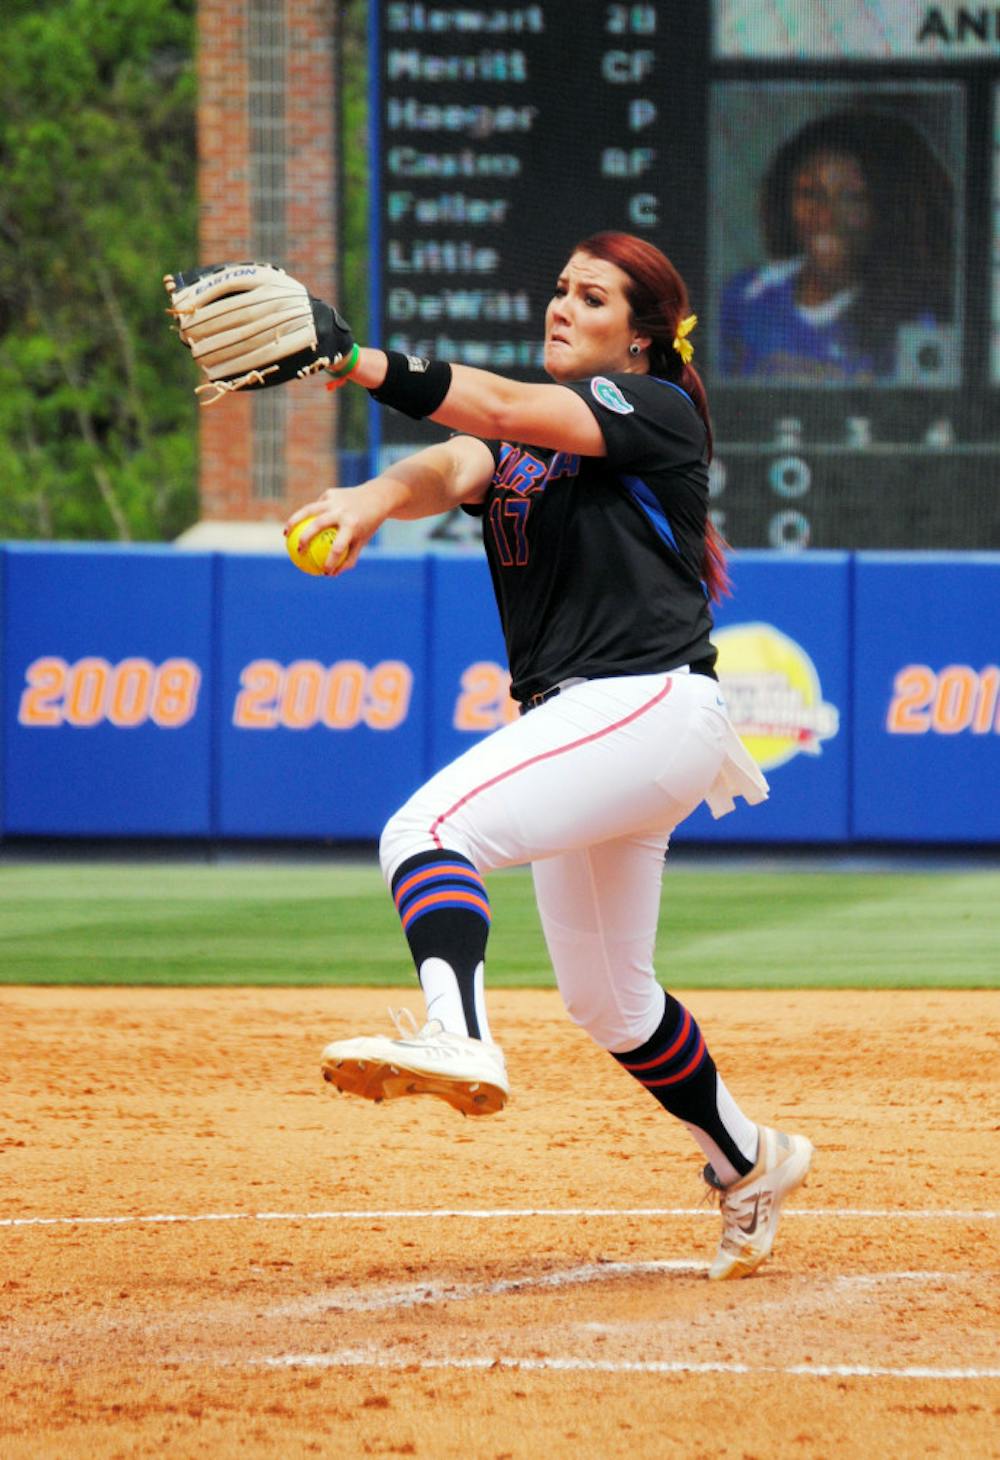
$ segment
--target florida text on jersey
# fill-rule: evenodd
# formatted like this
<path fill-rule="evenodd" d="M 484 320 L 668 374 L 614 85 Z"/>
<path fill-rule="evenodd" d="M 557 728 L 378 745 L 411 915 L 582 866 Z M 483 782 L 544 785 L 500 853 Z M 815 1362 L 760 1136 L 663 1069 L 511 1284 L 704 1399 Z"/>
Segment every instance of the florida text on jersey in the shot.
<path fill-rule="evenodd" d="M 607 456 L 586 457 L 507 442 L 492 445 L 496 471 L 483 503 L 465 509 L 483 517 L 484 540 L 505 637 L 514 698 L 523 700 L 571 677 L 591 678 L 654 672 L 688 664 L 712 673 L 711 617 L 700 574 L 708 503 L 708 464 L 705 426 L 688 394 L 670 382 L 645 375 L 622 373 L 573 383 L 568 387 L 585 400 L 601 426 Z"/>

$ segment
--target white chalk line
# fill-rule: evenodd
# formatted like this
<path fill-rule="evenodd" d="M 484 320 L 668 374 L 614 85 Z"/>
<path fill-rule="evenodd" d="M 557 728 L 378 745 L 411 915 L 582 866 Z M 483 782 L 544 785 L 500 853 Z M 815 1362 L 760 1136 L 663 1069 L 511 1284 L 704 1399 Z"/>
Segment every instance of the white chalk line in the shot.
<path fill-rule="evenodd" d="M 842 1275 L 834 1279 L 833 1285 L 836 1290 L 852 1290 L 874 1288 L 895 1283 L 927 1283 L 931 1282 L 944 1283 L 957 1283 L 971 1281 L 981 1282 L 983 1273 L 903 1270 L 904 1271 L 870 1274 L 858 1274 Z"/>
<path fill-rule="evenodd" d="M 883 1378 L 949 1382 L 1000 1379 L 1000 1368 L 958 1368 L 929 1366 L 829 1365 L 808 1363 L 783 1366 L 665 1360 L 609 1360 L 554 1356 L 523 1358 L 508 1354 L 414 1359 L 370 1346 L 323 1353 L 299 1353 L 265 1356 L 248 1361 L 251 1367 L 328 1369 L 345 1368 L 438 1371 L 597 1372 L 607 1374 L 690 1375 L 775 1375 L 810 1378 Z M 370 1294 L 354 1293 L 332 1294 L 312 1300 L 312 1309 L 372 1311 L 458 1301 L 542 1289 L 550 1289 L 665 1271 L 704 1272 L 705 1263 L 665 1260 L 661 1261 L 586 1264 L 543 1275 L 472 1284 L 422 1284 Z M 913 1282 L 965 1282 L 976 1274 L 934 1271 L 903 1270 L 873 1275 L 840 1275 L 833 1284 L 838 1291 Z M 587 1331 L 603 1326 L 584 1324 Z"/>
<path fill-rule="evenodd" d="M 372 1312 L 468 1301 L 480 1298 L 519 1293 L 532 1290 L 553 1289 L 635 1276 L 670 1272 L 702 1275 L 709 1265 L 705 1262 L 680 1259 L 664 1259 L 635 1262 L 613 1261 L 585 1264 L 549 1273 L 473 1283 L 435 1283 L 421 1282 L 374 1292 L 360 1292 L 355 1289 L 334 1290 L 316 1297 L 268 1308 L 267 1317 L 302 1316 L 348 1311 L 355 1312 Z"/>
<path fill-rule="evenodd" d="M 554 1272 L 472 1283 L 422 1281 L 373 1291 L 360 1291 L 354 1288 L 334 1288 L 325 1293 L 268 1308 L 265 1317 L 307 1317 L 340 1312 L 373 1312 L 469 1301 L 481 1298 L 555 1289 L 638 1276 L 672 1273 L 703 1275 L 707 1270 L 708 1262 L 682 1259 L 662 1259 L 641 1261 L 611 1261 L 581 1264 Z M 832 1280 L 832 1290 L 847 1293 L 897 1284 L 961 1284 L 981 1279 L 981 1273 L 904 1270 L 877 1274 L 841 1275 Z M 617 1332 L 617 1324 L 583 1323 L 585 1331 Z"/>
<path fill-rule="evenodd" d="M 1000 1368 L 941 1368 L 929 1366 L 889 1367 L 885 1366 L 800 1364 L 783 1366 L 742 1364 L 721 1362 L 597 1360 L 555 1356 L 523 1358 L 501 1354 L 455 1358 L 448 1357 L 420 1360 L 373 1351 L 347 1349 L 330 1353 L 306 1353 L 266 1356 L 251 1363 L 272 1368 L 356 1368 L 438 1370 L 487 1370 L 581 1372 L 597 1372 L 610 1374 L 773 1375 L 820 1378 L 876 1378 L 963 1381 L 1000 1379 Z"/>
<path fill-rule="evenodd" d="M 588 1208 L 451 1209 L 383 1209 L 333 1210 L 302 1212 L 237 1212 L 92 1216 L 18 1217 L 0 1218 L 0 1228 L 76 1226 L 110 1226 L 244 1222 L 332 1222 L 465 1219 L 477 1221 L 539 1219 L 604 1219 L 717 1218 L 717 1211 L 706 1205 L 696 1207 Z M 785 1208 L 782 1219 L 797 1218 L 890 1221 L 940 1221 L 982 1222 L 998 1220 L 1000 1211 L 989 1209 L 968 1209 Z"/>

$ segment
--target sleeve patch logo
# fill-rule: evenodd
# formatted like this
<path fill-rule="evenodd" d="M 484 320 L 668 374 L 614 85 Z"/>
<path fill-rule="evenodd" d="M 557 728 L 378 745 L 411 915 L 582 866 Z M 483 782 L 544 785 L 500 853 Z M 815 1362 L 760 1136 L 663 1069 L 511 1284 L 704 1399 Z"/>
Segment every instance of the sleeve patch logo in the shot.
<path fill-rule="evenodd" d="M 612 381 L 604 377 L 594 377 L 590 383 L 591 392 L 595 399 L 608 410 L 620 414 L 629 414 L 634 412 L 634 406 L 626 401 L 619 387 Z"/>

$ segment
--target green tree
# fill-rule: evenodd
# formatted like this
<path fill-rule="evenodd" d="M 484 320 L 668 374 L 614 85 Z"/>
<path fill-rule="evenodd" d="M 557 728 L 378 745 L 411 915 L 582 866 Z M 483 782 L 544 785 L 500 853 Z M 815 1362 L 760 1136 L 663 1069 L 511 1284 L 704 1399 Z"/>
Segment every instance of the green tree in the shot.
<path fill-rule="evenodd" d="M 4 64 L 0 73 L 0 301 L 0 537 L 169 540 L 197 517 L 196 476 L 197 432 L 190 363 L 169 332 L 161 274 L 196 258 L 197 227 L 194 46 L 196 0 L 4 0 Z"/>

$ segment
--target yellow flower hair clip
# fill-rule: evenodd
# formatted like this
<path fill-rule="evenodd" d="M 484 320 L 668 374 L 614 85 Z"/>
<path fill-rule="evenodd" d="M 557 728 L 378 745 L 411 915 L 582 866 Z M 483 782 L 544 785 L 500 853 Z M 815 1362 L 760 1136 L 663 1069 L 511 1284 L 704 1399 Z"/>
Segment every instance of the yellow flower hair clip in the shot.
<path fill-rule="evenodd" d="M 697 323 L 697 315 L 691 314 L 684 319 L 677 325 L 677 332 L 673 341 L 673 348 L 681 357 L 684 364 L 689 364 L 693 357 L 694 349 L 687 337 L 693 330 Z"/>

